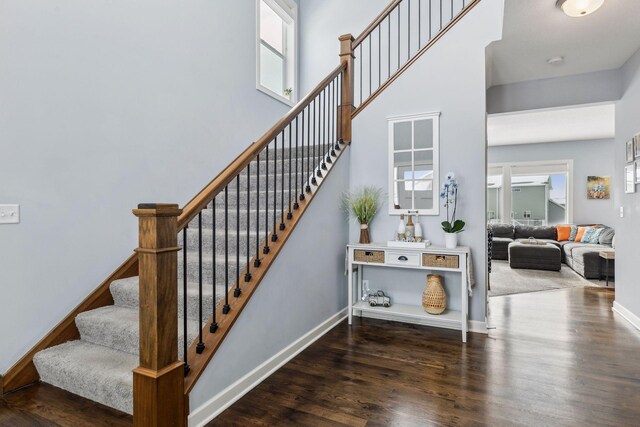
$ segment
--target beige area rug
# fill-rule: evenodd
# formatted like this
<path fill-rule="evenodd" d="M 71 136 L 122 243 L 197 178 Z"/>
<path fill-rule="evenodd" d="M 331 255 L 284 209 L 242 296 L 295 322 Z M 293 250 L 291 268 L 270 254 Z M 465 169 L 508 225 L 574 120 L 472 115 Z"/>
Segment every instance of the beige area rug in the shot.
<path fill-rule="evenodd" d="M 588 280 L 584 278 L 567 266 L 563 264 L 560 272 L 552 271 L 531 270 L 525 269 L 511 269 L 509 265 L 508 261 L 498 261 L 494 260 L 492 263 L 492 272 L 490 275 L 490 282 L 491 290 L 488 292 L 490 297 L 515 294 L 535 292 L 558 289 L 581 287 L 605 287 L 605 281 L 592 280 Z M 614 289 L 614 284 L 610 279 L 609 287 Z"/>

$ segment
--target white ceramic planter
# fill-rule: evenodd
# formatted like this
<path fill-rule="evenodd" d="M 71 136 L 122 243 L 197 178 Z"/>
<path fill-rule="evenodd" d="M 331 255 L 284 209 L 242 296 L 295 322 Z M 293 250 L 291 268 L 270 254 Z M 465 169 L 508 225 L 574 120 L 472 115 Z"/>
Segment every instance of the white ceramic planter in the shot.
<path fill-rule="evenodd" d="M 445 247 L 448 249 L 454 249 L 457 247 L 458 233 L 446 233 L 445 231 Z"/>

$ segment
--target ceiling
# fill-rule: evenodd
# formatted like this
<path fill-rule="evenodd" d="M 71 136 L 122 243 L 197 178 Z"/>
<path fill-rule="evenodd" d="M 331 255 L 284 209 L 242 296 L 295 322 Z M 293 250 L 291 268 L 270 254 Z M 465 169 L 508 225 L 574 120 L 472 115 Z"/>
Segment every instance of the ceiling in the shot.
<path fill-rule="evenodd" d="M 488 116 L 487 125 L 488 145 L 490 146 L 588 140 L 605 139 L 613 138 L 615 134 L 615 106 L 611 104 L 590 105 L 523 111 L 509 113 L 493 114 Z"/>
<path fill-rule="evenodd" d="M 505 0 L 505 16 L 503 40 L 493 44 L 490 49 L 490 86 L 620 68 L 640 47 L 640 0 L 606 0 L 603 6 L 591 15 L 578 18 L 570 18 L 555 6 L 556 0 Z M 546 62 L 557 55 L 565 58 L 561 65 L 550 65 Z"/>

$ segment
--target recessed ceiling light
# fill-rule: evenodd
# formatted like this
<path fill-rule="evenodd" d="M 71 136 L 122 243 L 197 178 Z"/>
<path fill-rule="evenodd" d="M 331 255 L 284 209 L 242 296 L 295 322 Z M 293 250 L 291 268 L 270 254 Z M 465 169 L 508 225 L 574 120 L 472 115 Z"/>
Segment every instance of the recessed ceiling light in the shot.
<path fill-rule="evenodd" d="M 563 63 L 564 61 L 564 57 L 560 56 L 556 56 L 558 57 L 554 57 L 547 60 L 547 63 L 550 65 L 559 65 Z"/>
<path fill-rule="evenodd" d="M 594 12 L 600 8 L 603 4 L 605 0 L 557 0 L 556 5 L 563 10 L 565 14 L 571 17 L 580 17 L 588 15 Z"/>

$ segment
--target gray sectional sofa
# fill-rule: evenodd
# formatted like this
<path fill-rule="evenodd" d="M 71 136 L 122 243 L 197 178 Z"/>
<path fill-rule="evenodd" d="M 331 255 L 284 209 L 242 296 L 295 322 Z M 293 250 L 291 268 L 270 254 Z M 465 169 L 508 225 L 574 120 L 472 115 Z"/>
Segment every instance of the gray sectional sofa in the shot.
<path fill-rule="evenodd" d="M 558 241 L 558 234 L 555 226 L 527 226 L 507 224 L 491 224 L 489 227 L 492 232 L 492 260 L 509 260 L 509 245 L 519 240 L 532 238 L 557 246 L 560 250 L 561 261 L 585 278 L 590 279 L 599 279 L 605 275 L 605 265 L 599 255 L 599 251 L 612 249 L 615 232 L 612 228 L 602 225 L 597 225 L 606 229 L 601 234 L 598 244 L 569 241 Z M 609 278 L 614 276 L 614 264 L 612 261 L 609 265 Z M 531 259 L 523 264 L 536 266 L 536 259 Z"/>

